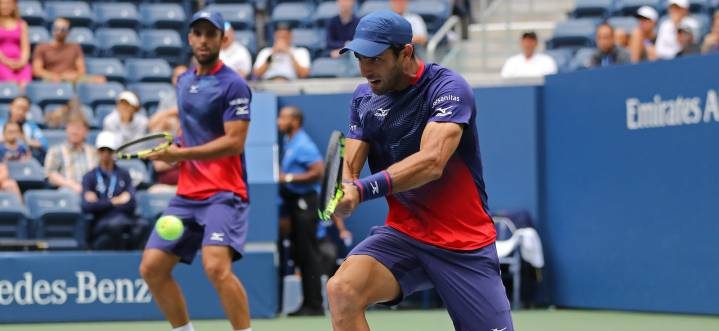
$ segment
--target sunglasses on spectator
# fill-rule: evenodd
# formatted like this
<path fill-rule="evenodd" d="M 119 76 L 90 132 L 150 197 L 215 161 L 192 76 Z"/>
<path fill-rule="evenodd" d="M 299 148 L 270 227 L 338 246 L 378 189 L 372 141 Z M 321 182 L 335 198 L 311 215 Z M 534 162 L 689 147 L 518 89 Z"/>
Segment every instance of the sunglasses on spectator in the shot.
<path fill-rule="evenodd" d="M 53 31 L 58 32 L 68 32 L 69 30 L 69 28 L 67 27 L 55 27 L 54 26 Z"/>

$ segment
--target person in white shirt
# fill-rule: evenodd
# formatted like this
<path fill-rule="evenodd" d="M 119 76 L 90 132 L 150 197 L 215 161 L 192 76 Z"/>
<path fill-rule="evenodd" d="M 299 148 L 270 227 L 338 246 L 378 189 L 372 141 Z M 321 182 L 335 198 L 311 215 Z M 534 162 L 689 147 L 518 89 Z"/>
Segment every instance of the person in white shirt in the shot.
<path fill-rule="evenodd" d="M 501 76 L 505 78 L 530 77 L 540 77 L 551 74 L 557 73 L 557 66 L 554 60 L 548 55 L 540 53 L 536 53 L 536 48 L 538 43 L 536 33 L 532 32 L 526 32 L 522 35 L 520 44 L 523 52 L 507 59 L 501 71 Z"/>
<path fill-rule="evenodd" d="M 118 135 L 123 143 L 140 138 L 146 134 L 148 126 L 148 118 L 144 115 L 140 113 L 140 102 L 138 97 L 132 92 L 127 90 L 120 93 L 117 99 L 116 109 L 105 117 L 103 121 L 103 130 L 113 132 Z"/>
<path fill-rule="evenodd" d="M 412 43 L 423 46 L 427 44 L 428 38 L 428 34 L 426 25 L 422 17 L 418 15 L 413 13 L 407 12 L 407 8 L 410 0 L 390 0 L 390 6 L 393 11 L 402 16 L 410 23 L 412 30 L 413 37 L 412 38 Z"/>
<path fill-rule="evenodd" d="M 294 80 L 300 78 L 305 78 L 309 75 L 310 71 L 311 60 L 309 51 L 305 48 L 292 46 L 292 33 L 288 26 L 280 24 L 276 28 L 274 32 L 274 43 L 272 47 L 267 47 L 263 49 L 258 53 L 254 68 L 255 76 L 261 79 L 272 80 Z"/>
<path fill-rule="evenodd" d="M 680 52 L 682 47 L 677 38 L 677 30 L 680 24 L 684 24 L 693 27 L 694 35 L 697 35 L 699 23 L 694 19 L 689 16 L 689 0 L 669 0 L 669 4 L 668 13 L 669 19 L 664 20 L 660 25 L 658 30 L 656 44 L 656 54 L 661 59 L 673 59 Z"/>
<path fill-rule="evenodd" d="M 250 53 L 245 46 L 235 40 L 235 32 L 231 25 L 226 21 L 224 27 L 225 31 L 222 46 L 219 56 L 220 60 L 226 65 L 232 69 L 245 79 L 251 71 L 252 67 L 252 61 Z"/>

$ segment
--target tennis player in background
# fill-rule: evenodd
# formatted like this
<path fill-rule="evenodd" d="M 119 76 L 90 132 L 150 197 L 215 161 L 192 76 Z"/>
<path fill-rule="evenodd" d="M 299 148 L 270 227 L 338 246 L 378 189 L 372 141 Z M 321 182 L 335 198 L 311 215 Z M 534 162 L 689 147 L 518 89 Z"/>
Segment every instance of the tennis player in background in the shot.
<path fill-rule="evenodd" d="M 328 292 L 333 328 L 338 331 L 370 330 L 364 315 L 365 307 L 374 303 L 393 305 L 414 292 L 434 287 L 446 305 L 456 330 L 513 331 L 510 308 L 501 279 L 495 243 L 495 228 L 487 209 L 478 138 L 475 122 L 477 113 L 471 87 L 460 75 L 436 64 L 425 63 L 415 57 L 411 26 L 404 18 L 390 11 L 379 11 L 363 17 L 356 28 L 354 39 L 340 52 L 353 51 L 359 62 L 360 72 L 369 82 L 356 88 L 352 98 L 345 154 L 343 197 L 335 211 L 336 216 L 348 217 L 361 202 L 385 197 L 390 207 L 385 226 L 375 227 L 368 238 L 356 246 L 328 284 Z M 373 174 L 367 177 L 358 178 L 366 160 Z"/>
<path fill-rule="evenodd" d="M 248 227 L 248 195 L 244 159 L 244 146 L 249 126 L 251 90 L 243 79 L 218 59 L 223 37 L 224 21 L 219 13 L 199 12 L 192 17 L 188 39 L 198 66 L 179 76 L 176 89 L 182 133 L 179 145 L 150 155 L 148 159 L 165 161 L 169 163 L 179 162 L 180 168 L 177 196 L 172 199 L 164 214 L 177 216 L 183 220 L 185 231 L 179 240 L 169 241 L 161 238 L 153 231 L 143 254 L 140 270 L 161 310 L 176 331 L 192 331 L 186 304 L 179 285 L 170 274 L 178 262 L 191 263 L 199 250 L 202 249 L 202 263 L 208 278 L 217 291 L 226 314 L 234 330 L 250 330 L 250 320 L 247 296 L 242 284 L 232 271 L 231 264 L 242 256 Z"/>

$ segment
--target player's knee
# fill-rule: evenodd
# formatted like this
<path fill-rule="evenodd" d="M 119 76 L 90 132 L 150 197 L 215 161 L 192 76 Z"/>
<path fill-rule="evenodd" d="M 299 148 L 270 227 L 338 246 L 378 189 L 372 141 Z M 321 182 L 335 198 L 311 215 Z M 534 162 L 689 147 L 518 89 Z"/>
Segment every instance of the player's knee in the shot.
<path fill-rule="evenodd" d="M 151 283 L 161 280 L 165 277 L 170 275 L 162 269 L 159 264 L 151 262 L 146 259 L 143 259 L 139 267 L 139 271 L 141 276 L 146 282 Z"/>
<path fill-rule="evenodd" d="M 327 294 L 334 311 L 339 312 L 354 308 L 362 308 L 365 306 L 364 299 L 361 295 L 359 290 L 346 278 L 336 275 L 329 279 L 327 283 Z"/>
<path fill-rule="evenodd" d="M 213 283 L 220 283 L 227 279 L 231 274 L 230 266 L 220 261 L 208 260 L 210 261 L 203 261 L 203 267 L 206 274 L 209 280 Z"/>

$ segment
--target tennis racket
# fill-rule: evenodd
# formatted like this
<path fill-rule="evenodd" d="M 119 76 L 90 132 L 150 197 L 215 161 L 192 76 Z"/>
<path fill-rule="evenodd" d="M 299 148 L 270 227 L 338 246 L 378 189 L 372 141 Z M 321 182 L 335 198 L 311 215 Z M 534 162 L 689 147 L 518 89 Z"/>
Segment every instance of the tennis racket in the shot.
<path fill-rule="evenodd" d="M 135 140 L 130 141 L 120 146 L 116 152 L 117 159 L 141 159 L 147 157 L 149 154 L 169 148 L 172 144 L 174 138 L 172 134 L 165 132 L 148 135 Z"/>
<path fill-rule="evenodd" d="M 319 217 L 324 221 L 328 221 L 342 197 L 343 196 L 342 183 L 344 148 L 344 135 L 339 131 L 332 131 L 326 152 L 324 177 L 322 181 L 319 210 Z"/>

